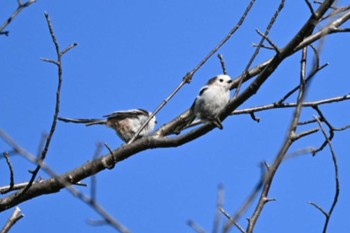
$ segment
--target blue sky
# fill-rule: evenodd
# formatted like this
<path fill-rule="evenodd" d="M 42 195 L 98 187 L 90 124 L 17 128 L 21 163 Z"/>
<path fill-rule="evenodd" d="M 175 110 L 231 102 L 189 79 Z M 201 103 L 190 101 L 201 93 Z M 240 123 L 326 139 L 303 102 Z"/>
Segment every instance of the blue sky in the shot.
<path fill-rule="evenodd" d="M 49 14 L 62 49 L 75 41 L 80 44 L 63 57 L 64 75 L 61 106 L 61 116 L 95 118 L 120 109 L 142 108 L 153 111 L 181 81 L 183 76 L 195 66 L 227 33 L 239 19 L 248 1 L 138 1 L 67 1 L 39 1 L 25 10 L 9 25 L 10 37 L 0 36 L 1 56 L 0 127 L 31 153 L 36 154 L 42 133 L 48 132 L 53 115 L 57 77 L 56 66 L 40 61 L 41 57 L 55 58 L 55 52 L 44 16 L 44 10 Z M 261 120 L 258 124 L 245 115 L 231 117 L 224 121 L 224 131 L 216 129 L 199 139 L 178 148 L 150 150 L 138 154 L 120 163 L 114 169 L 98 173 L 98 202 L 111 214 L 133 232 L 194 232 L 185 224 L 190 218 L 210 232 L 213 224 L 218 184 L 225 186 L 225 209 L 233 214 L 244 201 L 260 177 L 259 163 L 263 161 L 272 162 L 282 143 L 290 122 L 293 109 L 257 113 Z M 321 213 L 307 203 L 312 200 L 328 210 L 334 195 L 334 172 L 328 147 L 314 158 L 308 154 L 284 161 L 277 174 L 269 196 L 278 200 L 266 206 L 254 232 L 321 232 L 324 219 Z M 99 219 L 98 215 L 86 205 L 63 190 L 59 193 L 40 197 L 19 205 L 25 217 L 18 222 L 12 232 L 60 232 L 116 232 L 109 226 L 91 226 L 86 224 L 86 219 Z M 114 149 L 123 143 L 112 130 L 99 126 L 87 128 L 81 125 L 59 123 L 46 162 L 58 173 L 63 173 L 79 166 L 92 158 L 98 142 L 104 142 Z M 318 74 L 309 91 L 307 101 L 316 100 L 349 94 L 348 66 L 349 34 L 331 35 L 325 43 L 321 62 L 331 64 Z M 259 42 L 260 38 L 255 29 L 263 31 L 278 5 L 278 1 L 266 0 L 257 2 L 243 26 L 219 52 L 224 55 L 229 74 L 234 77 L 241 74 L 254 50 L 251 44 Z M 241 108 L 271 103 L 279 99 L 299 82 L 300 54 L 296 54 L 281 65 L 256 95 L 244 104 Z M 350 230 L 347 220 L 350 190 L 348 146 L 350 137 L 349 131 L 337 133 L 334 142 L 339 164 L 341 187 L 340 198 L 329 227 L 329 232 L 346 232 Z M 190 107 L 201 86 L 210 78 L 222 72 L 218 59 L 214 56 L 199 70 L 191 84 L 185 86 L 157 116 L 159 127 Z M 271 39 L 282 48 L 308 19 L 309 11 L 304 1 L 287 1 L 285 8 L 270 34 Z M 320 107 L 328 118 L 337 128 L 350 123 L 349 102 Z M 27 181 L 34 166 L 19 156 L 13 156 L 16 183 Z M 324 141 L 320 132 L 294 144 L 290 152 L 309 147 L 317 147 Z M 4 22 L 16 7 L 16 1 L 0 1 L 0 22 Z M 274 55 L 272 51 L 262 50 L 254 66 Z M 306 109 L 301 116 L 302 121 L 310 119 L 316 112 Z M 246 225 L 246 218 L 252 214 L 252 207 L 239 222 L 242 226 Z M 0 160 L 1 174 L 7 174 L 8 169 L 4 161 Z M 1 225 L 13 210 L 0 213 Z M 0 177 L 1 186 L 8 184 L 8 175 Z M 4 142 L 0 141 L 0 151 L 11 150 Z M 79 188 L 88 194 L 89 188 Z M 300 131 L 316 126 L 301 127 Z M 48 178 L 43 171 L 40 176 Z"/>

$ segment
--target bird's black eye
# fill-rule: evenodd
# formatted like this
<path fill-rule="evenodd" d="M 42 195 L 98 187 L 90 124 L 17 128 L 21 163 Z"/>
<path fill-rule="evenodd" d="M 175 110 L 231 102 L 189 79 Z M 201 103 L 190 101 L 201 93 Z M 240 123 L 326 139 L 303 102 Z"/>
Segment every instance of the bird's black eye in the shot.
<path fill-rule="evenodd" d="M 225 81 L 223 79 L 219 79 L 220 83 L 221 82 Z"/>

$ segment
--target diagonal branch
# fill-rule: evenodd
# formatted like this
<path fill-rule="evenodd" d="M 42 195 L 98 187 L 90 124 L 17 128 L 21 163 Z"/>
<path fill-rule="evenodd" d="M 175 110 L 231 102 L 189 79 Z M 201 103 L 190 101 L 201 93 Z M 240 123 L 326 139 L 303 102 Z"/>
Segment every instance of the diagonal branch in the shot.
<path fill-rule="evenodd" d="M 17 206 L 14 211 L 10 217 L 6 224 L 1 231 L 1 233 L 5 233 L 9 232 L 12 227 L 15 223 L 23 217 L 24 217 L 24 216 L 21 211 Z"/>
<path fill-rule="evenodd" d="M 90 197 L 89 197 L 71 185 L 76 184 L 80 185 L 80 182 L 72 182 L 72 178 L 69 174 L 65 179 L 60 179 L 57 173 L 50 168 L 44 161 L 41 161 L 41 166 L 44 171 L 53 178 L 46 180 L 39 180 L 38 182 L 34 182 L 28 191 L 23 195 L 19 195 L 18 198 L 20 199 L 27 195 L 33 187 L 38 186 L 42 183 L 46 183 L 46 187 L 43 189 L 50 187 L 45 193 L 52 193 L 60 190 L 54 190 L 56 184 L 50 185 L 50 183 L 58 181 L 61 186 L 66 188 L 68 192 L 69 192 L 83 202 L 91 207 L 95 211 L 107 222 L 113 227 L 117 230 L 122 233 L 128 233 L 129 231 L 124 225 L 120 223 L 107 212 L 103 207 Z M 8 135 L 0 129 L 0 137 L 4 139 L 6 143 L 13 147 L 16 152 L 20 154 L 29 161 L 35 164 L 39 163 L 38 162 L 35 156 L 23 148 L 17 143 Z M 14 185 L 14 189 L 22 189 L 28 185 L 27 181 L 26 183 L 16 184 Z M 7 190 L 9 186 L 0 188 L 0 194 L 2 190 Z M 0 199 L 0 203 L 6 204 L 6 200 L 3 202 L 1 201 L 8 198 Z M 16 194 L 13 194 L 14 198 L 15 198 Z"/>
<path fill-rule="evenodd" d="M 277 18 L 281 12 L 285 4 L 285 0 L 282 0 L 279 5 L 272 18 L 271 18 L 269 23 L 264 33 L 265 37 L 262 37 L 253 54 L 245 68 L 243 73 L 239 79 L 237 86 L 237 88 L 235 92 L 234 97 L 238 97 L 237 96 L 240 91 L 241 86 L 244 81 L 246 80 L 246 75 L 247 77 L 249 73 L 248 71 L 250 67 L 259 53 L 261 48 L 271 29 L 275 22 L 276 22 Z M 279 51 L 277 48 L 277 53 L 279 53 Z"/>
<path fill-rule="evenodd" d="M 130 144 L 126 144 L 114 150 L 112 154 L 110 153 L 91 161 L 77 168 L 67 172 L 59 176 L 46 180 L 39 184 L 33 184 L 23 196 L 11 195 L 0 199 L 0 211 L 7 209 L 17 204 L 38 196 L 45 194 L 57 192 L 61 189 L 66 187 L 68 183 L 76 183 L 85 178 L 95 174 L 105 169 L 109 169 L 119 162 L 139 153 L 139 152 L 154 148 L 175 147 L 182 145 L 196 139 L 212 130 L 213 126 L 206 124 L 199 127 L 187 133 L 182 134 L 176 137 L 159 137 L 159 135 L 163 136 L 171 133 L 171 127 L 176 126 L 176 119 L 159 129 L 154 136 L 144 137 Z M 254 76 L 258 75 L 252 83 L 236 98 L 230 101 L 223 113 L 221 114 L 221 118 L 224 119 L 239 106 L 255 94 L 263 84 L 279 65 L 286 58 L 297 51 L 302 48 L 300 44 L 304 43 L 306 38 L 311 34 L 319 20 L 327 11 L 334 1 L 330 0 L 325 0 L 316 12 L 316 16 L 311 16 L 309 19 L 290 42 L 282 49 L 280 54 L 252 69 L 248 77 Z M 232 86 L 237 84 L 236 81 Z M 301 100 L 298 105 L 301 105 Z"/>
<path fill-rule="evenodd" d="M 294 140 L 294 135 L 296 135 L 296 131 L 301 113 L 302 109 L 302 103 L 304 100 L 306 93 L 305 77 L 306 71 L 306 48 L 303 50 L 301 62 L 301 76 L 299 92 L 298 97 L 297 104 L 291 124 L 286 138 L 282 147 L 281 148 L 267 174 L 265 179 L 265 183 L 255 210 L 249 222 L 246 233 L 250 233 L 253 232 L 258 219 L 268 199 L 268 195 L 275 175 L 280 165 L 284 159 L 290 147 L 293 143 L 295 139 Z"/>
<path fill-rule="evenodd" d="M 258 76 L 249 86 L 246 90 L 235 99 L 231 99 L 224 112 L 221 120 L 224 120 L 228 115 L 252 96 L 258 91 L 259 87 L 263 84 L 279 65 L 282 61 L 294 53 L 307 46 L 331 32 L 330 27 L 338 27 L 344 23 L 350 18 L 350 14 L 342 16 L 324 28 L 325 32 L 318 32 L 313 35 L 310 35 L 316 26 L 318 22 L 334 2 L 336 0 L 326 0 L 318 9 L 315 16 L 311 16 L 300 30 L 295 35 L 291 41 L 281 50 L 281 53 L 251 69 L 244 74 L 244 79 L 242 75 L 235 78 L 231 85 L 231 90 L 238 87 L 242 79 L 245 82 L 256 76 Z M 165 136 L 173 133 L 177 126 L 183 122 L 183 120 L 187 118 L 191 111 L 187 110 L 184 113 L 159 128 L 154 134 L 158 136 Z M 204 126 L 196 131 L 191 131 L 188 135 L 188 137 L 196 135 L 200 136 L 208 132 L 213 128 L 208 126 Z M 178 140 L 182 140 L 181 136 Z"/>
<path fill-rule="evenodd" d="M 161 110 L 184 85 L 191 82 L 193 76 L 211 57 L 227 42 L 240 27 L 241 26 L 248 15 L 256 0 L 251 0 L 245 11 L 241 17 L 239 21 L 222 40 L 210 51 L 208 55 L 201 60 L 197 66 L 196 66 L 189 72 L 185 75 L 182 81 L 168 97 L 164 100 L 148 118 L 144 123 L 138 130 L 128 143 L 129 144 L 130 144 L 135 141 L 135 140 L 151 119 Z"/>
<path fill-rule="evenodd" d="M 16 10 L 13 13 L 0 27 L 0 35 L 4 35 L 8 36 L 9 32 L 10 31 L 4 31 L 4 30 L 17 16 L 24 8 L 28 7 L 32 4 L 36 2 L 36 0 L 30 0 L 25 3 L 23 3 L 20 1 L 18 1 L 18 6 Z"/>

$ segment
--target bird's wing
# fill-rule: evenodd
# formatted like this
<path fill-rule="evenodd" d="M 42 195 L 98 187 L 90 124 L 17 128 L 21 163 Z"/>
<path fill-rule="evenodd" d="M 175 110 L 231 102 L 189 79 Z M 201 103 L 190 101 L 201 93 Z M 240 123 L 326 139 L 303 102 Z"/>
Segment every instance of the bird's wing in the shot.
<path fill-rule="evenodd" d="M 199 96 L 202 96 L 204 92 L 208 90 L 208 86 L 205 86 L 201 88 L 199 94 Z"/>
<path fill-rule="evenodd" d="M 104 116 L 104 117 L 118 119 L 118 120 L 122 120 L 126 118 L 139 118 L 140 116 L 144 116 L 148 117 L 149 114 L 148 111 L 141 109 L 130 109 L 132 110 L 127 110 L 117 111 L 110 114 Z"/>

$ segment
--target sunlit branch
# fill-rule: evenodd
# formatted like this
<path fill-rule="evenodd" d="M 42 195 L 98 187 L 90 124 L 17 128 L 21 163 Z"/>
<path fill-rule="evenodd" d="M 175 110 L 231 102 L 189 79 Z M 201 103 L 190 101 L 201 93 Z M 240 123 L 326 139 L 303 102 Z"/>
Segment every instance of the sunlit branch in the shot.
<path fill-rule="evenodd" d="M 210 51 L 208 55 L 201 60 L 197 66 L 196 66 L 189 72 L 185 75 L 182 81 L 175 89 L 156 109 L 148 118 L 144 123 L 138 130 L 128 143 L 129 144 L 135 141 L 135 140 L 151 119 L 160 111 L 185 84 L 190 83 L 192 79 L 194 74 L 216 53 L 233 35 L 240 27 L 241 26 L 248 15 L 256 0 L 251 0 L 245 11 L 239 21 L 222 40 Z"/>
<path fill-rule="evenodd" d="M 23 217 L 24 217 L 24 216 L 21 211 L 20 208 L 16 207 L 14 211 L 5 225 L 1 230 L 1 233 L 6 233 L 10 231 L 10 230 L 14 225 L 17 221 Z"/>

